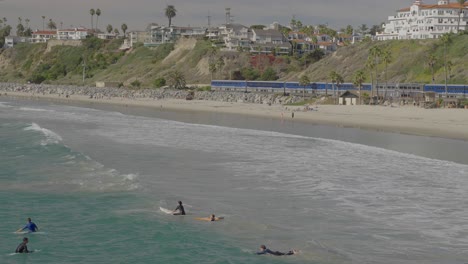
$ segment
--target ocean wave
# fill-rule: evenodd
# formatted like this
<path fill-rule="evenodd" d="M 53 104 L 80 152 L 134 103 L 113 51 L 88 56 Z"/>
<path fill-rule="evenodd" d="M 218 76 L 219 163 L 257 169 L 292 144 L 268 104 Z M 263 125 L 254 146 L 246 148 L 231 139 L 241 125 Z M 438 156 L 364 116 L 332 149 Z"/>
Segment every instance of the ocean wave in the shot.
<path fill-rule="evenodd" d="M 36 131 L 40 132 L 46 137 L 45 139 L 41 141 L 41 145 L 57 144 L 61 142 L 63 140 L 61 136 L 54 132 L 48 129 L 40 127 L 38 124 L 34 123 L 31 124 L 31 125 L 23 129 L 26 131 Z"/>
<path fill-rule="evenodd" d="M 12 106 L 7 104 L 8 103 L 2 102 L 0 102 L 0 108 L 12 108 Z"/>
<path fill-rule="evenodd" d="M 55 112 L 52 110 L 42 109 L 38 108 L 22 107 L 20 107 L 19 110 L 26 111 L 42 112 Z"/>

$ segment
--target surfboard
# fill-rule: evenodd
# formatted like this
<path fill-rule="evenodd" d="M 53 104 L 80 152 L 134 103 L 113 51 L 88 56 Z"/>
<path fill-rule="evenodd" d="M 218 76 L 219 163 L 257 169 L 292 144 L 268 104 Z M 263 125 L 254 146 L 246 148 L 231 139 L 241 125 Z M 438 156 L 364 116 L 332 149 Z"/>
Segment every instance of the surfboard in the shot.
<path fill-rule="evenodd" d="M 34 235 L 32 234 L 41 235 L 45 235 L 46 233 L 47 232 L 39 231 L 35 232 L 25 231 L 16 231 L 12 233 L 22 235 L 27 234 L 29 234 Z"/>
<path fill-rule="evenodd" d="M 165 213 L 167 214 L 174 215 L 174 211 L 172 210 L 167 209 L 162 207 L 160 207 L 160 210 Z"/>
<path fill-rule="evenodd" d="M 206 221 L 211 222 L 211 218 L 209 217 L 199 217 L 195 218 L 195 220 L 204 221 Z M 215 217 L 215 221 L 219 221 L 224 219 L 224 217 Z"/>

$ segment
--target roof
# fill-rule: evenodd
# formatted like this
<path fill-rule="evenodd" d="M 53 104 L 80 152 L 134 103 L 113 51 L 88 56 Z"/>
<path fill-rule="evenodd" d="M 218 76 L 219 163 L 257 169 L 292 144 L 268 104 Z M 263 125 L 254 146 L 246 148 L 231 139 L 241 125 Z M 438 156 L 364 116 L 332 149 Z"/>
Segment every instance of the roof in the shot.
<path fill-rule="evenodd" d="M 454 3 L 450 3 L 445 5 L 431 4 L 430 5 L 426 4 L 421 4 L 419 5 L 421 9 L 434 9 L 438 8 L 455 9 L 459 9 L 461 5 L 455 2 Z M 410 11 L 410 7 L 406 7 L 408 8 L 404 8 L 397 11 L 399 12 L 406 12 Z M 468 8 L 468 3 L 467 1 L 464 5 L 465 8 Z"/>
<path fill-rule="evenodd" d="M 73 32 L 77 31 L 82 32 L 86 32 L 91 31 L 91 30 L 84 28 L 74 28 L 72 29 L 59 29 L 58 31 L 64 32 L 65 31 L 73 31 Z"/>
<path fill-rule="evenodd" d="M 331 46 L 335 43 L 331 42 L 318 42 L 318 45 L 323 46 Z"/>
<path fill-rule="evenodd" d="M 268 37 L 279 38 L 283 38 L 283 34 L 280 31 L 272 29 L 265 30 L 257 29 L 253 29 L 256 35 L 261 36 Z"/>
<path fill-rule="evenodd" d="M 240 24 L 228 24 L 227 23 L 226 28 L 231 28 L 236 31 L 238 31 L 245 28 L 249 28 L 245 26 Z"/>
<path fill-rule="evenodd" d="M 342 98 L 346 97 L 347 98 L 358 98 L 359 96 L 353 92 L 348 90 L 346 91 L 338 97 Z"/>
<path fill-rule="evenodd" d="M 32 33 L 34 35 L 56 35 L 57 33 L 57 31 L 41 31 L 39 30 Z"/>

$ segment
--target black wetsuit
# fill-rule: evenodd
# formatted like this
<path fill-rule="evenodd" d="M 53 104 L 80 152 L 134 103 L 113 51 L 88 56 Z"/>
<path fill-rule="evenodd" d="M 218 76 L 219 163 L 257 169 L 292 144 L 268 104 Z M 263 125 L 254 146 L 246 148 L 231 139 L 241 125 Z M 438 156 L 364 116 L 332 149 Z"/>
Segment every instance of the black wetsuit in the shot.
<path fill-rule="evenodd" d="M 270 249 L 266 249 L 256 253 L 258 255 L 264 255 L 269 254 L 277 256 L 289 255 L 293 255 L 295 253 L 292 251 L 290 251 L 286 253 L 281 252 L 277 251 L 271 251 Z"/>
<path fill-rule="evenodd" d="M 21 242 L 23 243 L 19 244 L 15 251 L 15 253 L 30 253 L 30 251 L 29 251 L 25 242 Z"/>
<path fill-rule="evenodd" d="M 175 210 L 176 212 L 178 210 L 180 213 L 180 215 L 185 215 L 185 211 L 183 205 L 179 205 Z"/>

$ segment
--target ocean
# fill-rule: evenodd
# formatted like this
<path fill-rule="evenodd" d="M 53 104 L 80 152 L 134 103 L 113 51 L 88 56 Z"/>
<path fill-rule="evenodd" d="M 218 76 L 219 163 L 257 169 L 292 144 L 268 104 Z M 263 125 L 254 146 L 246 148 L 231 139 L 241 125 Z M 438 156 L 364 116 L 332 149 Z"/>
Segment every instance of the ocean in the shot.
<path fill-rule="evenodd" d="M 110 106 L 62 105 L 44 101 L 0 99 L 0 263 L 309 263 L 465 263 L 468 258 L 468 162 L 466 158 L 467 142 L 325 126 L 215 114 L 182 113 Z M 24 236 L 12 233 L 26 224 L 26 217 L 31 217 L 42 232 L 29 235 L 29 248 L 38 251 L 32 254 L 11 254 Z M 299 254 L 287 257 L 259 256 L 254 254 L 262 243 L 279 251 L 300 250 Z M 188 216 L 172 216 L 162 213 L 158 207 L 175 208 L 178 200 L 183 200 Z M 201 222 L 193 218 L 207 216 L 212 213 L 226 218 L 221 222 Z"/>

